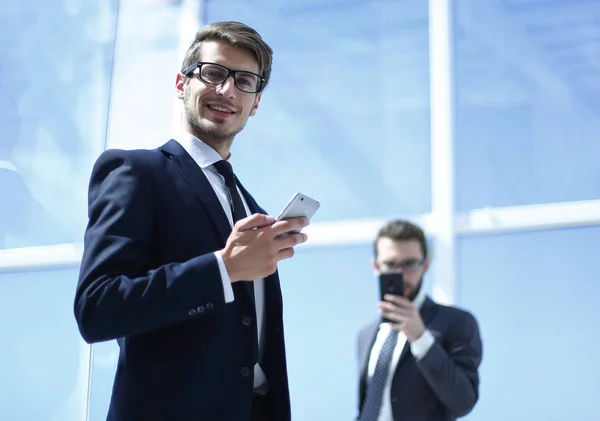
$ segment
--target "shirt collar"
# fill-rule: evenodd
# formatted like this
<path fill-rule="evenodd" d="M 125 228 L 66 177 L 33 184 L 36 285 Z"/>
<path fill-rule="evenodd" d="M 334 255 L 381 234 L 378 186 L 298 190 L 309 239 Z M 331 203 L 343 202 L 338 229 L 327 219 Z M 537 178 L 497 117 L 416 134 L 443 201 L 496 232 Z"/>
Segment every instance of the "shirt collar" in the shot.
<path fill-rule="evenodd" d="M 223 159 L 212 147 L 211 147 L 190 133 L 183 133 L 176 137 L 176 139 L 200 167 L 204 169 L 210 167 L 215 163 Z M 227 160 L 230 161 L 231 153 Z"/>

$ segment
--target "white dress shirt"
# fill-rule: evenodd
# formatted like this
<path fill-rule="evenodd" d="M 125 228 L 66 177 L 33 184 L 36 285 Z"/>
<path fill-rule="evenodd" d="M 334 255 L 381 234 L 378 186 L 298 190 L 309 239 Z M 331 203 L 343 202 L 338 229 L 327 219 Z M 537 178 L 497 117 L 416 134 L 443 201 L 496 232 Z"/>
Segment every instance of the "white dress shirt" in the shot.
<path fill-rule="evenodd" d="M 382 403 L 378 419 L 378 421 L 393 421 L 391 401 L 391 385 L 394 373 L 401 354 L 407 340 L 406 336 L 401 330 L 398 335 L 397 343 L 394 349 L 387 380 L 383 393 Z M 378 358 L 382 347 L 391 330 L 389 323 L 381 323 L 378 333 L 370 354 L 367 373 L 369 382 L 373 376 Z M 434 342 L 434 336 L 426 329 L 423 335 L 418 339 L 410 344 L 410 350 L 414 357 L 418 360 L 425 356 Z M 422 289 L 413 300 L 413 304 L 420 309 L 427 296 Z"/>
<path fill-rule="evenodd" d="M 230 203 L 231 203 L 228 190 L 223 177 L 212 165 L 223 158 L 211 147 L 189 133 L 178 135 L 176 139 L 200 167 L 204 173 L 213 188 L 230 223 L 233 227 L 233 217 Z M 255 308 L 257 320 L 257 324 L 259 351 L 259 359 L 263 355 L 264 349 L 263 327 L 264 321 L 264 280 L 263 278 L 254 281 Z M 223 260 L 219 253 L 215 252 L 220 271 L 226 303 L 234 302 L 234 296 L 231 282 Z M 254 387 L 255 391 L 260 392 L 265 390 L 267 385 L 266 376 L 257 362 L 254 368 Z M 243 194 L 237 188 L 245 208 L 247 215 L 252 215 L 249 209 Z"/>

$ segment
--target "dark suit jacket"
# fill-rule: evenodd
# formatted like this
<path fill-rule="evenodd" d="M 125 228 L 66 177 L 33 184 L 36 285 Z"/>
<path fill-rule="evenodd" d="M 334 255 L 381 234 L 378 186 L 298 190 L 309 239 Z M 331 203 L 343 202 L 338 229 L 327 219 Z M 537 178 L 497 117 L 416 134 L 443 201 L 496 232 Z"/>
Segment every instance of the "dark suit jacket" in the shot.
<path fill-rule="evenodd" d="M 419 362 L 413 357 L 408 342 L 404 347 L 394 373 L 391 388 L 392 411 L 394 420 L 411 421 L 450 421 L 468 414 L 477 402 L 479 393 L 479 379 L 478 370 L 482 357 L 482 344 L 477 322 L 471 314 L 458 308 L 439 305 L 427 297 L 420 310 L 422 319 L 435 338 L 435 342 L 425 356 Z M 370 352 L 377 335 L 380 321 L 376 320 L 363 328 L 358 335 L 358 356 L 360 377 L 359 388 L 359 411 L 365 398 L 366 390 L 366 377 Z"/>
<path fill-rule="evenodd" d="M 82 337 L 89 343 L 118 339 L 120 353 L 108 417 L 112 421 L 186 420 L 203 421 L 241 421 L 249 419 L 253 394 L 254 334 L 256 316 L 250 295 L 240 282 L 233 284 L 235 301 L 226 305 L 218 264 L 213 252 L 224 247 L 231 228 L 219 201 L 203 172 L 178 142 L 171 140 L 159 149 L 130 151 L 110 150 L 103 153 L 97 161 L 92 172 L 89 193 L 89 222 L 85 236 L 85 247 L 75 299 L 75 314 Z M 261 365 L 269 383 L 267 404 L 272 420 L 283 421 L 291 420 L 282 317 L 282 299 L 278 275 L 274 273 L 265 279 L 265 351 Z M 240 185 L 251 212 L 264 212 Z"/>

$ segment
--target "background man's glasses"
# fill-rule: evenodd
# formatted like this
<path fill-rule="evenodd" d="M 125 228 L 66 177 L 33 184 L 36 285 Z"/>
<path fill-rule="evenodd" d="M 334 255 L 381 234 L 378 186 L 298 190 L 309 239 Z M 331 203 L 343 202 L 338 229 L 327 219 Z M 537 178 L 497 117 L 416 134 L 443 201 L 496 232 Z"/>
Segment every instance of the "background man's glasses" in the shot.
<path fill-rule="evenodd" d="M 408 261 L 398 262 L 387 261 L 377 262 L 378 269 L 382 272 L 409 272 L 414 271 L 420 268 L 424 264 L 425 260 L 406 260 Z"/>
<path fill-rule="evenodd" d="M 224 66 L 215 63 L 201 62 L 197 62 L 184 69 L 182 73 L 188 78 L 197 67 L 199 70 L 198 74 L 201 80 L 209 84 L 217 85 L 221 84 L 227 80 L 229 76 L 233 76 L 235 86 L 241 91 L 248 93 L 256 93 L 262 90 L 266 80 L 259 75 L 248 71 L 231 70 Z"/>

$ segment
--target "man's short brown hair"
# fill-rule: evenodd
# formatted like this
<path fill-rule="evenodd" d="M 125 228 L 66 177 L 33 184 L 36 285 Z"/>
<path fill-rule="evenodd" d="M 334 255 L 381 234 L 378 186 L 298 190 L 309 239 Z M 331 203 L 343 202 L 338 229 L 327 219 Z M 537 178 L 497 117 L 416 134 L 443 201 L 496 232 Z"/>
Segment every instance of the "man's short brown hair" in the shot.
<path fill-rule="evenodd" d="M 404 241 L 417 240 L 422 248 L 423 258 L 428 258 L 428 248 L 425 234 L 423 230 L 417 225 L 405 220 L 395 220 L 389 222 L 380 229 L 374 242 L 374 255 L 377 259 L 377 245 L 380 238 L 388 238 L 393 241 Z"/>
<path fill-rule="evenodd" d="M 252 53 L 255 57 L 259 66 L 259 72 L 265 80 L 263 87 L 267 85 L 270 77 L 271 71 L 273 52 L 270 46 L 265 42 L 257 31 L 243 23 L 232 21 L 226 22 L 217 22 L 209 24 L 200 29 L 197 33 L 194 40 L 187 51 L 183 60 L 181 71 L 194 63 L 202 61 L 200 54 L 200 50 L 202 42 L 213 41 L 223 42 L 234 47 L 240 48 Z"/>

